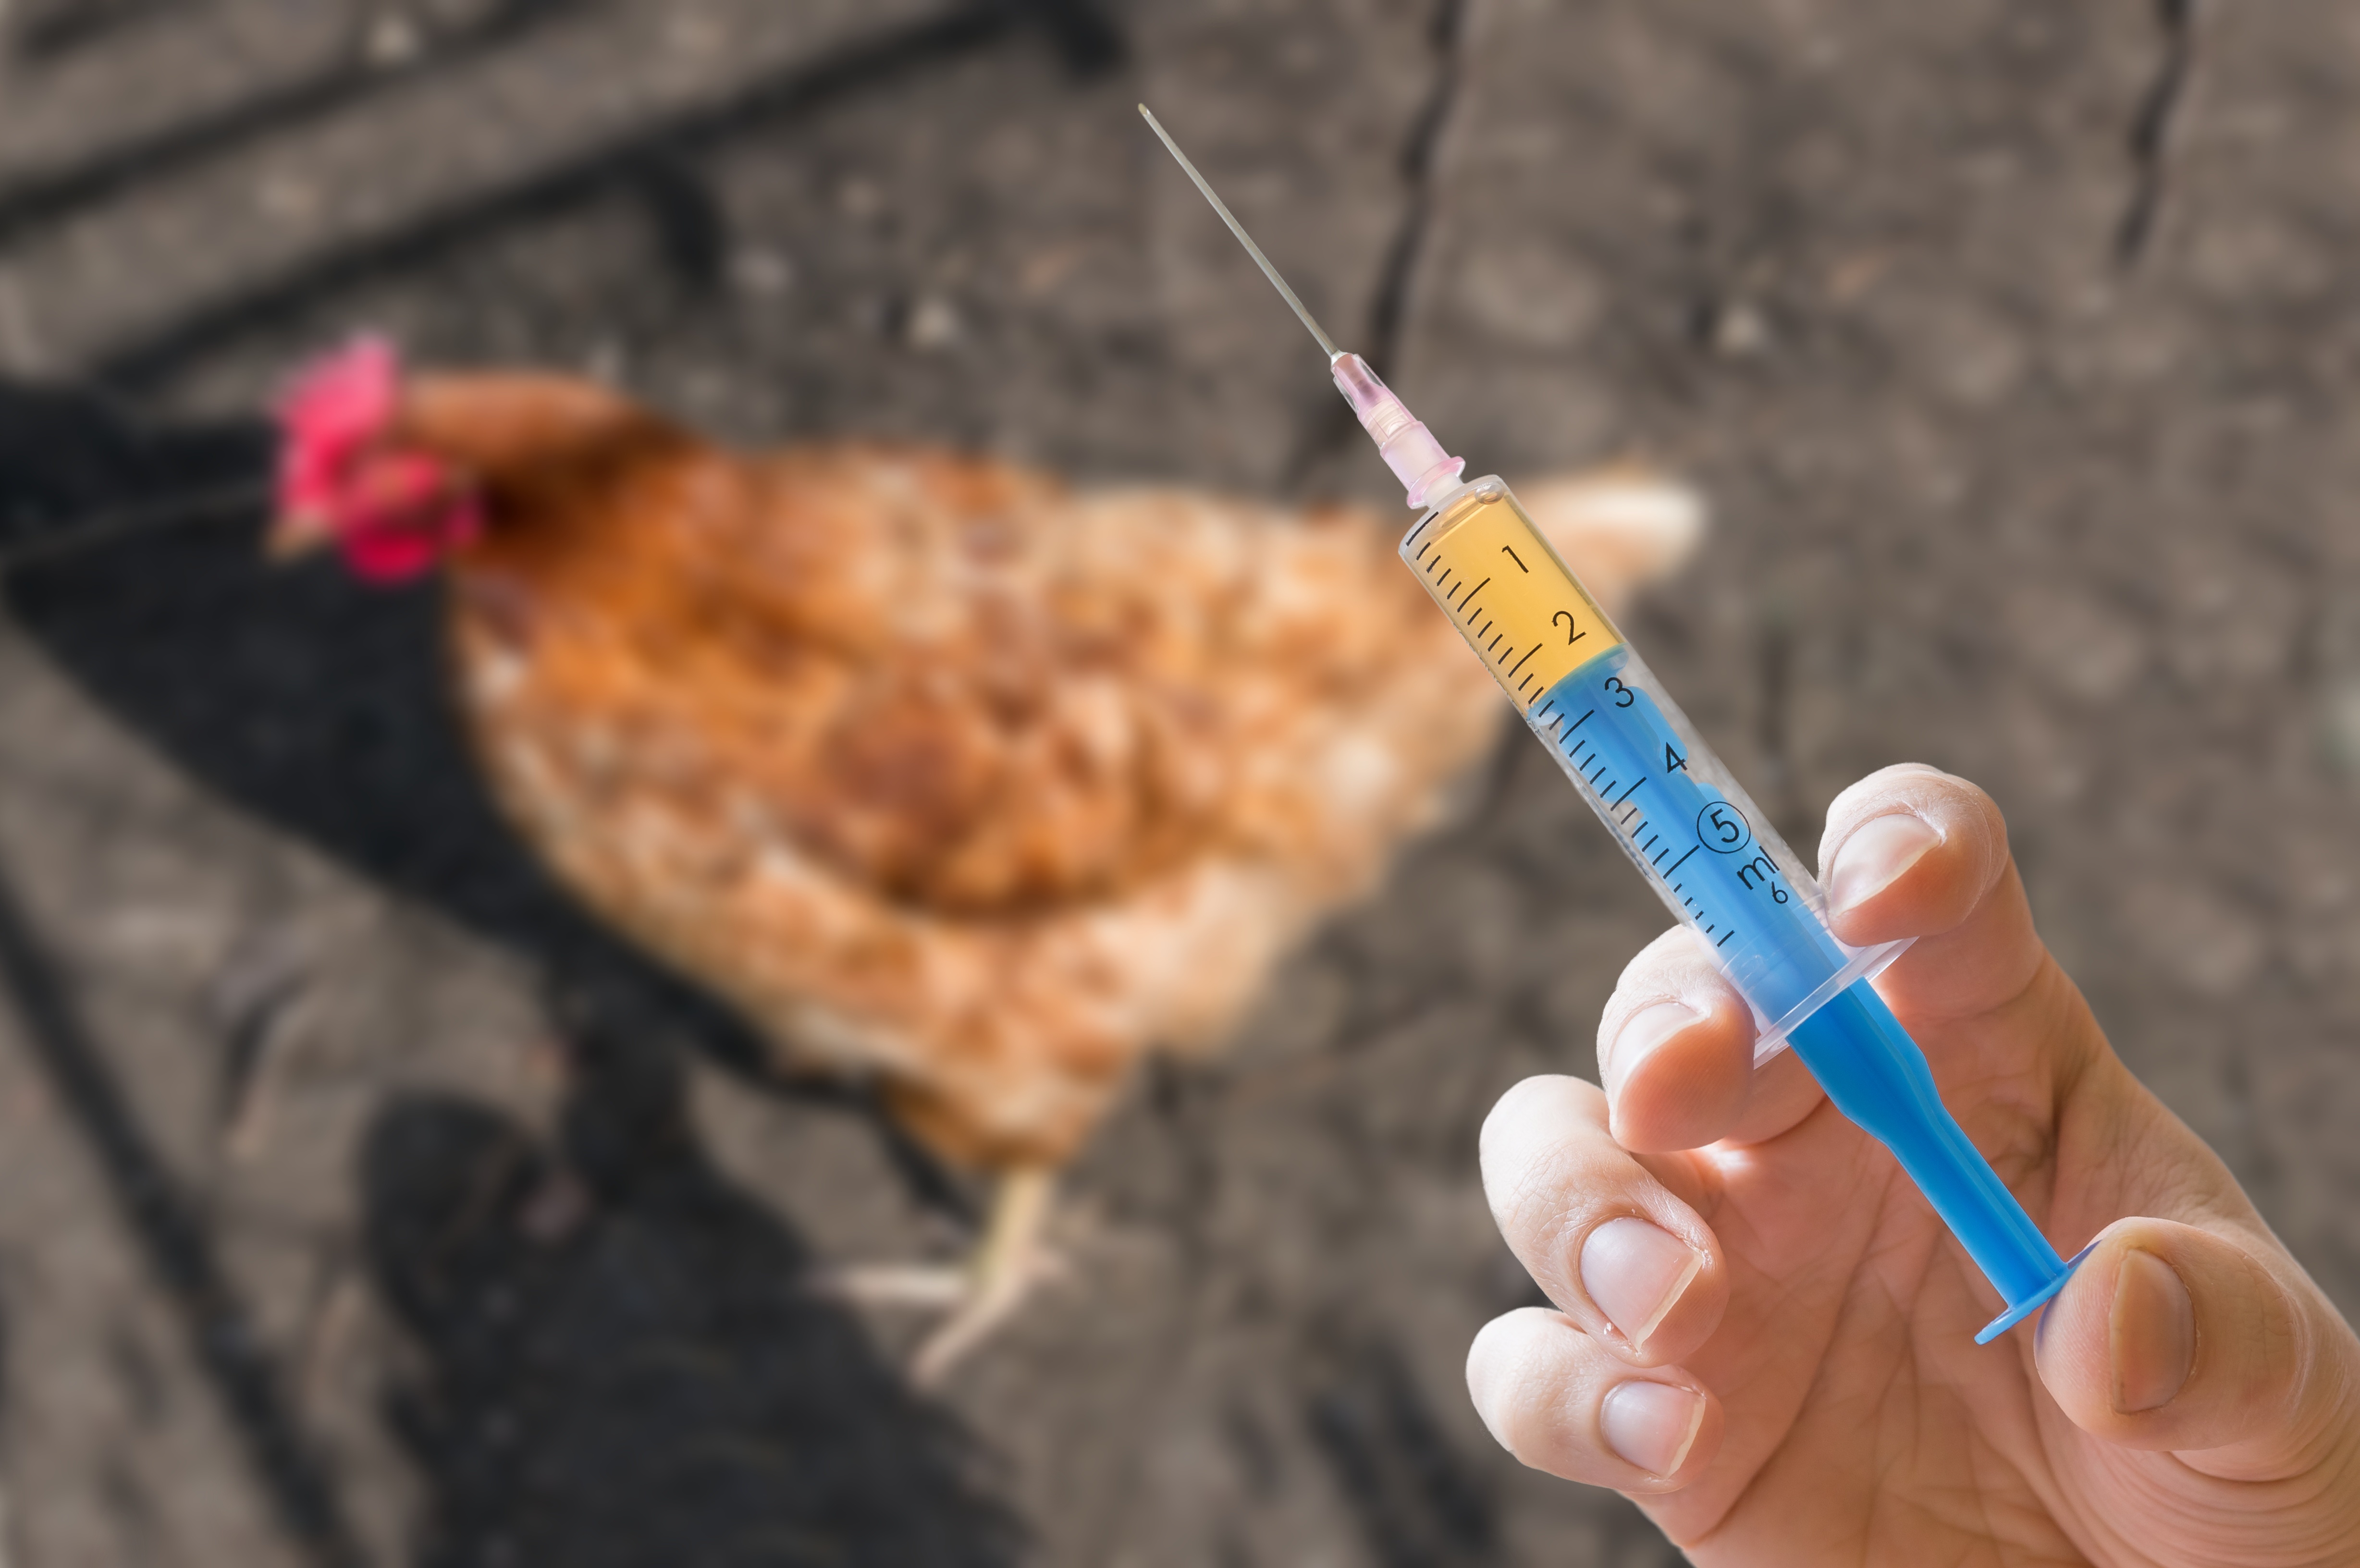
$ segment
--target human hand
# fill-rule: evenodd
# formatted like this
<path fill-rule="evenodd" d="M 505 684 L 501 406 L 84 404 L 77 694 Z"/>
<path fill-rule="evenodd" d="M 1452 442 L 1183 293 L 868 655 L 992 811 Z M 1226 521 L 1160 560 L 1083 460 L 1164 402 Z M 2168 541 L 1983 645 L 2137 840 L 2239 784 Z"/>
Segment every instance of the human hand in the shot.
<path fill-rule="evenodd" d="M 2097 1243 L 2042 1319 L 1982 1348 L 1972 1338 L 2001 1302 L 1886 1151 L 1834 1109 L 1791 1051 L 1752 1072 L 1752 1014 L 1684 927 L 1654 942 L 1627 967 L 1601 1022 L 1601 1089 L 1571 1077 L 1532 1078 L 1502 1098 L 1482 1133 L 1483 1180 L 1502 1234 L 1558 1310 L 1525 1308 L 1486 1325 L 1469 1354 L 1470 1391 L 1494 1436 L 1528 1465 L 1628 1494 L 1699 1564 L 1934 1563 L 2317 1564 L 2360 1563 L 2360 1341 L 2267 1227 L 2219 1159 L 2129 1073 L 2035 931 L 1996 806 L 1964 780 L 1914 765 L 1874 774 L 1833 802 L 1822 848 L 1832 929 L 1855 946 L 1920 935 L 1877 986 L 1928 1055 L 1947 1105 L 2060 1251 Z"/>

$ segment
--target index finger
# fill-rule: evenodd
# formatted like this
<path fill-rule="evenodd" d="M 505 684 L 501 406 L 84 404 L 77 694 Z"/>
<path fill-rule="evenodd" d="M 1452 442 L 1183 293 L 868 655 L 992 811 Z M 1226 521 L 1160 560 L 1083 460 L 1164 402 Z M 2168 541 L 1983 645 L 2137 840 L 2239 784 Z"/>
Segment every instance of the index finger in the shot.
<path fill-rule="evenodd" d="M 1924 765 L 1906 764 L 1885 768 L 1845 789 L 1830 805 L 1820 856 L 1830 927 L 1843 942 L 1863 947 L 1915 936 L 1918 942 L 1888 969 L 1877 986 L 1898 1011 L 1932 1024 L 1989 1013 L 2023 994 L 2039 973 L 2045 957 L 2009 849 L 2005 819 L 1989 795 L 1971 782 Z"/>

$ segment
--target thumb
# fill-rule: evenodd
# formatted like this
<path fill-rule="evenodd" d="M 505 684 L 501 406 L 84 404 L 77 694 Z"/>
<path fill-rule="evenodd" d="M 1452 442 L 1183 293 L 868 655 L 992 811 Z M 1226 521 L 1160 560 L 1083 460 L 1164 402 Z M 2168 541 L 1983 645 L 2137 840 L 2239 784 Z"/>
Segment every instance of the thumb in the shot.
<path fill-rule="evenodd" d="M 2121 1220 L 2104 1232 L 2040 1323 L 2035 1350 L 2040 1377 L 2069 1418 L 2092 1435 L 2128 1448 L 2216 1452 L 2200 1467 L 2219 1475 L 2283 1474 L 2308 1466 L 2339 1429 L 2338 1413 L 2360 1374 L 2351 1332 L 2267 1233 L 2225 1235 L 2158 1218 Z"/>

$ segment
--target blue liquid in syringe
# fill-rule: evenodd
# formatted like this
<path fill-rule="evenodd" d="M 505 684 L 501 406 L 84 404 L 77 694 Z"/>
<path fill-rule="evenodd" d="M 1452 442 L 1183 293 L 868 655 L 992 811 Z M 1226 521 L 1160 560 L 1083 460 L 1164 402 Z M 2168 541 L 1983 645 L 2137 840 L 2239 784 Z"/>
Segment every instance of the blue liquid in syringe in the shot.
<path fill-rule="evenodd" d="M 1691 743 L 1677 733 L 1647 691 L 1622 679 L 1633 655 L 1623 644 L 1577 669 L 1547 691 L 1528 715 L 1534 727 L 1563 755 L 1571 770 L 1589 784 L 1644 870 L 1655 875 L 1765 1022 L 1783 1018 L 1848 963 L 1850 955 L 1821 924 L 1761 844 L 1744 811 L 1697 777 L 1690 764 Z"/>

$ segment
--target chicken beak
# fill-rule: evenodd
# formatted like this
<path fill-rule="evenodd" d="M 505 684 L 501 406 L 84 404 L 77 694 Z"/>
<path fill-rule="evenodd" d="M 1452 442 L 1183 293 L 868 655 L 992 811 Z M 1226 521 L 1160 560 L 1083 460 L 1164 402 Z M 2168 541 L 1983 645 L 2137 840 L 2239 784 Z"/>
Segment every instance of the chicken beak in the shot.
<path fill-rule="evenodd" d="M 326 518 L 314 512 L 296 511 L 277 515 L 265 538 L 264 553 L 273 562 L 288 562 L 311 555 L 332 542 L 333 535 Z"/>

